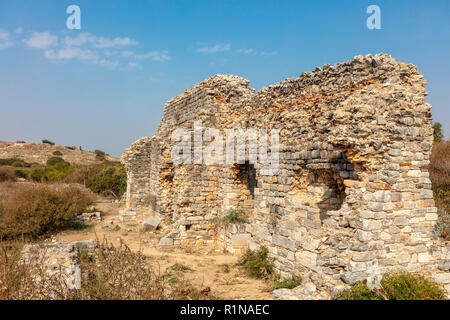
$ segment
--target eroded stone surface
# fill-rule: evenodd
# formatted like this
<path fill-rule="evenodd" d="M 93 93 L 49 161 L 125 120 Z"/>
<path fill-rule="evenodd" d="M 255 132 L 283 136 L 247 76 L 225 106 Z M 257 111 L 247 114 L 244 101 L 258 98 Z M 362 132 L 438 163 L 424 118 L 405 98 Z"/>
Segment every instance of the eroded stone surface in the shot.
<path fill-rule="evenodd" d="M 127 204 L 121 219 L 127 219 L 137 214 L 156 211 L 168 229 L 179 232 L 172 238 L 163 238 L 162 242 L 175 244 L 222 245 L 235 253 L 234 243 L 247 239 L 248 248 L 266 246 L 277 270 L 286 278 L 296 273 L 307 274 L 319 297 L 324 292 L 329 296 L 334 287 L 363 279 L 378 281 L 383 273 L 398 268 L 414 271 L 448 272 L 448 247 L 440 240 L 435 240 L 433 232 L 437 216 L 427 167 L 432 145 L 431 107 L 426 101 L 425 80 L 414 65 L 395 60 L 388 54 L 356 56 L 353 60 L 331 66 L 325 65 L 294 79 L 288 79 L 257 91 L 251 88 L 247 79 L 229 75 L 217 75 L 207 79 L 170 100 L 165 106 L 163 118 L 155 135 L 137 140 L 121 157 L 128 174 Z M 277 174 L 267 175 L 267 167 L 260 163 L 226 164 L 174 164 L 170 153 L 176 142 L 170 138 L 176 128 L 186 128 L 193 137 L 195 121 L 201 121 L 203 128 L 217 128 L 225 137 L 226 129 L 278 129 L 280 141 L 280 166 Z M 211 219 L 224 216 L 230 208 L 237 208 L 248 215 L 248 223 L 223 228 L 212 223 Z M 252 151 L 247 153 L 247 160 L 251 159 Z"/>
<path fill-rule="evenodd" d="M 67 289 L 81 289 L 81 269 L 78 259 L 78 255 L 83 251 L 94 254 L 97 243 L 93 240 L 88 240 L 86 241 L 64 242 L 59 242 L 48 244 L 37 244 L 25 246 L 22 252 L 22 257 L 23 261 L 31 265 L 38 264 L 44 268 L 42 271 L 46 273 L 46 277 L 50 278 L 54 277 L 57 281 L 64 281 Z M 39 282 L 40 275 L 36 274 L 36 285 L 39 285 L 40 281 Z M 55 298 L 50 295 L 47 297 L 42 298 Z"/>

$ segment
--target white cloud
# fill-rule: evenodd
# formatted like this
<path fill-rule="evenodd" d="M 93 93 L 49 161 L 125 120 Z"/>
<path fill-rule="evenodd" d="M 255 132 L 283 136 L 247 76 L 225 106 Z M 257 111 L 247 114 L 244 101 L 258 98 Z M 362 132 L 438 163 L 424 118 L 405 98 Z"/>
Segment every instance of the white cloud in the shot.
<path fill-rule="evenodd" d="M 275 51 L 269 52 L 261 51 L 257 51 L 253 49 L 237 49 L 235 52 L 239 54 L 249 54 L 253 55 L 270 56 L 275 55 L 278 53 Z"/>
<path fill-rule="evenodd" d="M 104 59 L 101 60 L 95 63 L 95 64 L 111 69 L 115 69 L 121 64 L 117 61 L 111 61 Z"/>
<path fill-rule="evenodd" d="M 155 61 L 165 61 L 170 59 L 169 54 L 168 56 L 168 51 L 154 51 L 143 54 L 137 54 L 131 51 L 124 51 L 122 56 L 137 59 L 151 59 Z"/>
<path fill-rule="evenodd" d="M 85 44 L 89 41 L 92 36 L 88 33 L 82 33 L 75 37 L 66 37 L 63 41 L 66 46 L 81 46 Z"/>
<path fill-rule="evenodd" d="M 230 50 L 231 46 L 230 44 L 215 44 L 214 46 L 210 47 L 208 47 L 198 48 L 197 51 L 203 53 L 212 53 L 228 51 Z"/>
<path fill-rule="evenodd" d="M 3 49 L 10 47 L 14 44 L 12 42 L 10 39 L 10 35 L 8 31 L 0 29 L 0 50 Z"/>
<path fill-rule="evenodd" d="M 94 47 L 101 48 L 121 47 L 128 46 L 133 46 L 138 45 L 138 42 L 132 39 L 128 38 L 116 38 L 112 39 L 100 37 L 101 38 L 96 38 L 96 39 L 93 44 Z"/>
<path fill-rule="evenodd" d="M 18 34 L 22 34 L 23 32 L 23 28 L 19 27 L 15 29 L 15 33 Z"/>
<path fill-rule="evenodd" d="M 30 39 L 28 39 L 22 40 L 30 47 L 42 49 L 46 49 L 51 47 L 57 45 L 58 41 L 58 37 L 49 33 L 50 32 L 35 32 Z"/>
<path fill-rule="evenodd" d="M 269 52 L 261 52 L 257 53 L 260 55 L 267 56 L 277 55 L 279 53 L 276 51 L 273 51 Z"/>
<path fill-rule="evenodd" d="M 55 50 L 47 50 L 45 51 L 45 55 L 48 59 L 55 60 L 71 59 L 76 58 L 80 60 L 89 60 L 94 61 L 98 60 L 98 56 L 93 53 L 93 52 L 89 50 L 85 50 L 78 48 L 69 48 L 71 47 L 53 51 Z"/>
<path fill-rule="evenodd" d="M 61 60 L 76 59 L 87 62 L 92 64 L 111 69 L 115 69 L 121 64 L 117 61 L 112 61 L 102 58 L 97 55 L 92 51 L 88 49 L 74 48 L 69 47 L 56 50 L 46 50 L 45 55 L 48 59 L 53 60 Z"/>
<path fill-rule="evenodd" d="M 138 64 L 133 62 L 128 62 L 127 66 L 129 69 L 133 69 L 137 68 Z"/>
<path fill-rule="evenodd" d="M 139 44 L 136 40 L 127 37 L 125 38 L 118 37 L 114 38 L 100 37 L 95 36 L 89 33 L 82 33 L 75 37 L 67 37 L 63 40 L 66 46 L 82 46 L 88 44 L 95 48 L 117 48 L 129 46 L 134 46 Z"/>
<path fill-rule="evenodd" d="M 9 38 L 9 32 L 8 32 L 4 30 L 0 29 L 0 40 L 8 40 Z"/>
<path fill-rule="evenodd" d="M 253 49 L 239 49 L 235 51 L 237 52 L 235 53 L 238 53 L 251 54 L 255 52 Z"/>
<path fill-rule="evenodd" d="M 171 59 L 167 51 L 153 51 L 141 54 L 128 50 L 124 51 L 124 47 L 139 45 L 137 41 L 127 37 L 118 37 L 112 38 L 96 36 L 90 33 L 85 32 L 72 37 L 66 36 L 59 41 L 58 37 L 47 32 L 34 32 L 30 38 L 22 40 L 29 46 L 42 49 L 46 58 L 55 61 L 68 61 L 74 59 L 86 63 L 112 69 L 130 70 L 139 67 L 137 63 L 131 60 L 137 60 L 150 59 L 154 61 L 165 61 Z M 112 57 L 116 57 L 116 61 L 112 61 Z M 0 36 L 5 37 L 1 33 Z"/>

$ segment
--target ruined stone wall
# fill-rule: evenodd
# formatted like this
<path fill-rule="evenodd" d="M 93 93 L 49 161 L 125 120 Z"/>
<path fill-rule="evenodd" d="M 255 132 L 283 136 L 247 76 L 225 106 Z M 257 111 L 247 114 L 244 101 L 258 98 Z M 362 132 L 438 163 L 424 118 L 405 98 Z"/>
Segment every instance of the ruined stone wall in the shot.
<path fill-rule="evenodd" d="M 250 88 L 247 80 L 232 76 L 215 76 L 204 81 L 168 102 L 163 119 L 154 137 L 141 139 L 125 152 L 123 159 L 129 173 L 128 206 L 124 214 L 148 210 L 141 201 L 150 193 L 156 196 L 156 211 L 170 227 L 165 244 L 180 244 L 191 242 L 202 245 L 223 243 L 231 250 L 237 248 L 267 246 L 277 269 L 285 276 L 300 273 L 309 277 L 319 290 L 328 291 L 342 281 L 349 283 L 363 279 L 378 280 L 385 271 L 400 267 L 412 271 L 436 271 L 438 267 L 448 273 L 449 261 L 448 245 L 434 238 L 433 231 L 437 216 L 427 168 L 432 144 L 431 107 L 426 101 L 425 81 L 415 66 L 398 61 L 387 55 L 357 56 L 352 60 L 332 66 L 328 65 L 262 89 L 258 92 Z M 174 144 L 169 137 L 176 128 L 188 128 L 193 135 L 193 123 L 200 120 L 204 127 L 220 129 L 224 134 L 226 129 L 278 129 L 280 138 L 280 165 L 277 174 L 266 175 L 262 163 L 220 164 L 184 164 L 177 166 L 172 163 L 170 152 Z M 248 223 L 221 228 L 210 221 L 213 217 L 222 216 L 231 208 L 242 210 L 247 216 Z"/>

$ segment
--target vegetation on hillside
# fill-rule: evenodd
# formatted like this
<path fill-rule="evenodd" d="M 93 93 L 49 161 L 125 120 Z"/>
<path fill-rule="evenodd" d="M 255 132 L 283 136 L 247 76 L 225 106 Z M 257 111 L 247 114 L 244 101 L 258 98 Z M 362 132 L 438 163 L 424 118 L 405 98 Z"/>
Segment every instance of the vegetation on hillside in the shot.
<path fill-rule="evenodd" d="M 41 141 L 43 142 L 42 143 L 51 145 L 55 145 L 55 143 L 49 140 L 45 139 Z"/>
<path fill-rule="evenodd" d="M 85 186 L 94 192 L 106 196 L 121 197 L 126 190 L 127 184 L 127 178 L 125 168 L 120 163 L 104 161 L 103 163 L 86 166 L 78 166 L 63 180 L 68 183 L 78 183 Z"/>
<path fill-rule="evenodd" d="M 96 193 L 106 196 L 121 197 L 126 190 L 126 172 L 123 166 L 119 163 L 105 160 L 101 163 L 89 165 L 73 165 L 67 162 L 60 157 L 55 156 L 49 158 L 46 165 L 31 165 L 21 160 L 13 159 L 0 159 L 0 182 L 9 181 L 15 181 L 20 178 L 35 182 L 48 183 L 61 182 L 82 184 Z"/>

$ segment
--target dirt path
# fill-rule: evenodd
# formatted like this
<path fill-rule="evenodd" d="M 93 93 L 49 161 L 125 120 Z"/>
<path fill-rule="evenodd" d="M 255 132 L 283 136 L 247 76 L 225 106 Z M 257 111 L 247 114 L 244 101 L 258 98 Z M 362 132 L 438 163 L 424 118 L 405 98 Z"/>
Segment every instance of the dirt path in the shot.
<path fill-rule="evenodd" d="M 55 241 L 73 241 L 95 239 L 101 240 L 105 238 L 114 245 L 119 245 L 121 240 L 131 249 L 136 251 L 140 250 L 159 266 L 162 272 L 177 263 L 189 268 L 184 274 L 186 279 L 199 288 L 210 287 L 212 295 L 220 299 L 246 300 L 251 299 L 271 299 L 271 291 L 270 284 L 266 281 L 250 278 L 234 265 L 240 257 L 208 249 L 201 250 L 174 248 L 164 248 L 156 246 L 161 236 L 156 232 L 143 232 L 140 221 L 126 222 L 120 222 L 118 212 L 121 205 L 116 203 L 106 202 L 99 202 L 95 204 L 97 211 L 102 212 L 102 221 L 89 223 L 87 227 L 79 230 L 69 230 L 61 232 L 54 237 Z"/>

